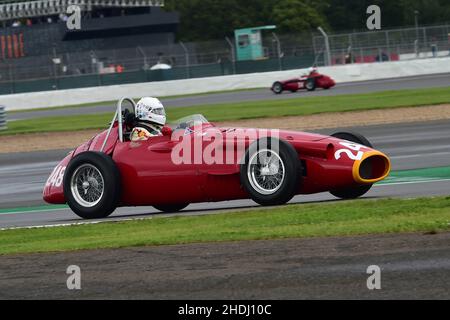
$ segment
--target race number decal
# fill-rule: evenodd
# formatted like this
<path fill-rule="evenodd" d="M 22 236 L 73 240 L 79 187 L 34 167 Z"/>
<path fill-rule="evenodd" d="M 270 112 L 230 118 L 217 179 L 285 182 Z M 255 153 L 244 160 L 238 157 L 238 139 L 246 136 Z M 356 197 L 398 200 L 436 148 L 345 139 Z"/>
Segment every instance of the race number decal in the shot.
<path fill-rule="evenodd" d="M 341 158 L 342 154 L 346 154 L 348 158 L 355 161 L 360 160 L 361 160 L 365 152 L 361 151 L 360 151 L 363 146 L 361 145 L 348 142 L 340 142 L 340 144 L 349 149 L 340 149 L 335 152 L 335 159 L 338 160 Z"/>
<path fill-rule="evenodd" d="M 46 186 L 50 186 L 59 187 L 62 185 L 64 175 L 66 168 L 65 166 L 57 166 L 54 170 L 50 176 L 47 181 Z"/>

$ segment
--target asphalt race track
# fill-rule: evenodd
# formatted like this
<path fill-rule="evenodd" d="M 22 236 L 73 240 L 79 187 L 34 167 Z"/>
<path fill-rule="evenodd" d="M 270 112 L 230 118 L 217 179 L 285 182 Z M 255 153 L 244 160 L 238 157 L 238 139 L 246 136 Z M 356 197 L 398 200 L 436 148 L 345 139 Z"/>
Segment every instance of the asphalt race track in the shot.
<path fill-rule="evenodd" d="M 67 208 L 51 207 L 37 207 L 30 210 L 22 207 L 44 205 L 41 197 L 43 185 L 55 165 L 68 151 L 58 151 L 0 155 L 0 228 L 18 227 L 77 223 L 82 221 Z M 393 170 L 406 170 L 422 168 L 450 166 L 450 120 L 443 120 L 431 122 L 374 126 L 359 128 L 347 128 L 346 130 L 358 131 L 367 136 L 374 146 L 390 156 L 393 163 Z M 413 197 L 431 195 L 445 195 L 450 193 L 450 178 L 427 181 L 413 181 L 404 183 L 382 184 L 376 186 L 365 196 L 369 198 L 388 197 Z M 210 214 L 238 208 L 259 208 L 251 200 L 239 200 L 227 202 L 192 204 L 181 214 Z M 106 221 L 148 217 L 158 211 L 150 207 L 120 208 Z M 326 192 L 325 194 L 298 196 L 293 199 L 292 203 L 315 202 L 337 200 Z M 341 129 L 329 129 L 318 131 L 326 134 L 330 134 Z"/>
<path fill-rule="evenodd" d="M 319 89 L 313 92 L 300 91 L 296 93 L 285 92 L 281 95 L 275 95 L 268 89 L 261 89 L 245 91 L 223 93 L 209 94 L 175 98 L 161 99 L 166 108 L 184 107 L 196 105 L 203 105 L 251 101 L 289 99 L 316 96 L 329 96 L 345 94 L 352 94 L 376 92 L 391 90 L 413 89 L 443 87 L 449 86 L 450 82 L 450 73 L 442 74 L 430 75 L 392 79 L 386 79 L 337 84 L 337 86 L 329 90 L 323 90 Z M 11 113 L 7 117 L 9 121 L 29 119 L 41 117 L 56 116 L 63 116 L 83 114 L 95 114 L 105 112 L 113 112 L 115 107 L 112 103 L 93 107 L 77 107 L 51 110 L 31 111 L 27 112 Z M 157 94 L 149 91 L 148 95 Z"/>

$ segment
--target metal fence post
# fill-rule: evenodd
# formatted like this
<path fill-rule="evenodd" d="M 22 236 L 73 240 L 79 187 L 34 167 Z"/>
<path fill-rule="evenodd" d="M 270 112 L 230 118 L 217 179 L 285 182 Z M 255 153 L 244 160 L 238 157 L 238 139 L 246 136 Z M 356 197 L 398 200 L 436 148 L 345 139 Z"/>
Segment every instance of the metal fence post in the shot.
<path fill-rule="evenodd" d="M 416 38 L 414 42 L 414 44 L 416 56 L 418 58 L 420 54 L 419 51 L 419 30 L 418 17 L 419 11 L 415 10 L 414 12 L 415 16 L 415 26 Z"/>
<path fill-rule="evenodd" d="M 232 66 L 233 70 L 233 74 L 236 74 L 236 54 L 234 46 L 231 40 L 227 37 L 225 39 L 229 45 L 231 50 Z"/>
<path fill-rule="evenodd" d="M 326 58 L 325 60 L 327 64 L 327 66 L 331 66 L 331 57 L 329 41 L 328 35 L 325 32 L 321 27 L 318 27 L 319 32 L 323 35 L 325 43 Z"/>
<path fill-rule="evenodd" d="M 389 41 L 389 31 L 387 31 L 385 32 L 386 42 L 386 49 L 388 57 L 388 61 L 392 60 L 391 59 L 391 53 Z"/>
<path fill-rule="evenodd" d="M 141 46 L 139 46 L 135 49 L 141 54 L 142 54 L 143 58 L 143 64 L 144 62 L 143 68 L 144 70 L 148 70 L 150 67 L 148 63 L 147 55 L 146 55 L 144 50 L 143 50 Z"/>
<path fill-rule="evenodd" d="M 282 64 L 282 60 L 281 43 L 276 33 L 272 33 L 274 41 L 276 42 L 277 46 L 277 54 L 279 62 L 279 69 L 280 71 L 283 70 Z"/>
<path fill-rule="evenodd" d="M 97 55 L 96 55 L 94 50 L 92 50 L 90 51 L 91 65 L 91 73 L 94 74 L 98 73 L 98 67 L 97 63 L 98 63 Z"/>
<path fill-rule="evenodd" d="M 54 86 L 53 86 L 56 91 L 58 88 L 58 66 L 60 62 L 58 59 L 56 52 L 56 48 L 54 46 L 52 51 L 53 53 L 52 63 L 53 61 L 53 68 L 54 82 Z"/>
<path fill-rule="evenodd" d="M 0 130 L 3 130 L 7 129 L 6 116 L 5 107 L 0 105 Z"/>
<path fill-rule="evenodd" d="M 191 78 L 190 73 L 190 67 L 189 52 L 187 48 L 183 42 L 181 41 L 179 42 L 183 49 L 185 53 L 186 61 L 187 78 Z"/>

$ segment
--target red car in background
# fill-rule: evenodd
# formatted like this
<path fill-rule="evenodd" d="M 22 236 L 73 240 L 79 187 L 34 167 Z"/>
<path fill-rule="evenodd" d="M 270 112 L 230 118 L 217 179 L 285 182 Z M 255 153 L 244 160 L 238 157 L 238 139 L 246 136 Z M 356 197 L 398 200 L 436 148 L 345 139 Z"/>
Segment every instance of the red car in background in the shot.
<path fill-rule="evenodd" d="M 332 87 L 336 84 L 334 80 L 330 77 L 319 73 L 317 69 L 313 69 L 310 73 L 301 77 L 287 80 L 283 81 L 277 81 L 272 85 L 271 90 L 276 94 L 280 94 L 284 91 L 298 92 L 298 90 L 305 89 L 308 91 L 313 91 L 318 88 L 328 89 Z"/>

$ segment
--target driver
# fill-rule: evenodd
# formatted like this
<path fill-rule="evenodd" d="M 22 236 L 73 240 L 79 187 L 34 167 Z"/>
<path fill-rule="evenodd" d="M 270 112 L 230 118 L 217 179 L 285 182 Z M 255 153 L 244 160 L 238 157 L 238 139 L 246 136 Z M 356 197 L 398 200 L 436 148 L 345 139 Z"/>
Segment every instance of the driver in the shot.
<path fill-rule="evenodd" d="M 157 98 L 149 97 L 145 97 L 138 101 L 136 108 L 136 124 L 132 131 L 130 135 L 130 141 L 143 141 L 147 140 L 151 137 L 158 136 L 162 136 L 162 129 L 166 122 L 166 115 L 164 107 L 162 103 Z"/>
<path fill-rule="evenodd" d="M 313 74 L 318 72 L 318 70 L 316 66 L 311 66 L 313 67 L 310 67 L 307 69 L 306 70 L 305 74 L 304 72 L 302 76 L 306 76 L 307 77 L 311 75 L 313 75 Z"/>
<path fill-rule="evenodd" d="M 308 70 L 310 75 L 316 73 L 317 73 L 318 70 L 316 66 L 312 66 L 314 67 L 310 67 Z"/>

